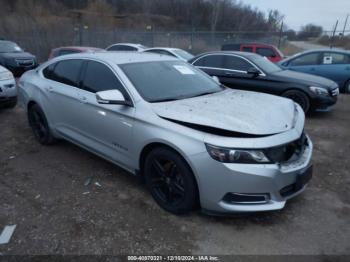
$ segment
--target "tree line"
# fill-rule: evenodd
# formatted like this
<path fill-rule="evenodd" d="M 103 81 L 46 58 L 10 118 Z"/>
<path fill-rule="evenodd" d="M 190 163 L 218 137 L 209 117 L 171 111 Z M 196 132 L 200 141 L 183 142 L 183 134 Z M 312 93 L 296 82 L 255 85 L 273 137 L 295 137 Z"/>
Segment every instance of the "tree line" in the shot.
<path fill-rule="evenodd" d="M 282 20 L 283 16 L 278 10 L 272 10 L 267 14 L 240 1 L 232 0 L 25 0 L 1 0 L 0 19 L 0 26 L 10 26 L 6 20 L 6 16 L 16 16 L 26 15 L 30 19 L 39 23 L 45 23 L 49 16 L 74 18 L 70 10 L 80 10 L 83 17 L 91 18 L 90 16 L 95 14 L 95 20 L 106 20 L 103 25 L 117 25 L 122 29 L 129 30 L 127 29 L 145 30 L 149 24 L 156 30 L 170 30 L 223 31 L 278 31 Z"/>

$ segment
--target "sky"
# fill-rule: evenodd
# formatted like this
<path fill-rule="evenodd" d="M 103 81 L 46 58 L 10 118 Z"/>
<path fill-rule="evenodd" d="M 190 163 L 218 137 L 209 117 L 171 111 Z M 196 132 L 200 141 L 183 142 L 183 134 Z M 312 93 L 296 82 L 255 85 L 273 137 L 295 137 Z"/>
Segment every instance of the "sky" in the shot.
<path fill-rule="evenodd" d="M 299 30 L 301 26 L 311 23 L 323 26 L 325 30 L 333 30 L 337 19 L 339 19 L 339 23 L 338 30 L 343 30 L 344 25 L 347 14 L 350 14 L 350 0 L 241 0 L 243 3 L 248 4 L 261 10 L 266 12 L 272 9 L 276 9 L 285 15 L 285 22 L 290 29 Z M 350 17 L 347 29 L 350 30 Z"/>

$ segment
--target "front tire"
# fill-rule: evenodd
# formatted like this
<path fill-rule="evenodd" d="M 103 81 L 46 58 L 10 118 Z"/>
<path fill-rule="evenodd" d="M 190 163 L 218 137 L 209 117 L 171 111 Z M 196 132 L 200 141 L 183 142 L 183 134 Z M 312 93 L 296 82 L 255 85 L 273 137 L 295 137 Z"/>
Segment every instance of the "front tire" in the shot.
<path fill-rule="evenodd" d="M 144 174 L 146 185 L 154 199 L 163 209 L 174 214 L 184 214 L 193 210 L 196 206 L 198 193 L 196 181 L 190 168 L 184 159 L 177 153 L 165 147 L 158 147 L 151 151 L 145 159 Z"/>
<path fill-rule="evenodd" d="M 348 94 L 350 94 L 350 80 L 348 80 L 345 85 L 344 92 Z"/>
<path fill-rule="evenodd" d="M 50 129 L 45 115 L 43 111 L 40 107 L 39 105 L 35 104 L 28 109 L 28 119 L 30 127 L 31 127 L 35 137 L 38 142 L 44 145 L 49 145 L 54 143 L 55 139 L 52 134 Z"/>
<path fill-rule="evenodd" d="M 300 91 L 296 90 L 288 90 L 290 91 L 286 91 L 282 96 L 290 99 L 299 104 L 302 108 L 305 113 L 308 113 L 310 109 L 310 100 L 308 96 L 304 93 Z"/>

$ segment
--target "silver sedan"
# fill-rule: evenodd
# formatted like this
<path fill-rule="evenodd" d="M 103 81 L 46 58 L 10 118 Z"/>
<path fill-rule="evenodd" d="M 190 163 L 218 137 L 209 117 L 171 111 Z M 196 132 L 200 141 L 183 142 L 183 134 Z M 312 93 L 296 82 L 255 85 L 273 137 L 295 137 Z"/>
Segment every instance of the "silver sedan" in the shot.
<path fill-rule="evenodd" d="M 175 214 L 186 213 L 200 206 L 204 211 L 213 213 L 252 212 L 282 209 L 288 199 L 295 196 L 304 190 L 312 175 L 311 157 L 313 144 L 304 132 L 304 114 L 300 106 L 288 99 L 265 94 L 227 89 L 201 71 L 186 63 L 174 58 L 148 53 L 114 53 L 102 52 L 69 55 L 51 60 L 35 70 L 25 73 L 19 81 L 19 90 L 21 103 L 27 111 L 29 122 L 38 141 L 45 145 L 52 144 L 58 139 L 65 139 L 124 168 L 135 175 L 142 176 L 155 201 L 164 209 Z"/>

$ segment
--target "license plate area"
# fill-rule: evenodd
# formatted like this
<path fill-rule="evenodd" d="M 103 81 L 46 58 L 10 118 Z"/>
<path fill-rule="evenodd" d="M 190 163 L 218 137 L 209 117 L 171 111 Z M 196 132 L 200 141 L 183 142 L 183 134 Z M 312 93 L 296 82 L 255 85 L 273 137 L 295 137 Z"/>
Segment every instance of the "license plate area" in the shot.
<path fill-rule="evenodd" d="M 296 182 L 293 184 L 289 185 L 285 187 L 280 190 L 280 195 L 283 197 L 287 197 L 296 193 L 299 191 L 311 180 L 313 172 L 313 166 L 311 166 L 304 171 L 304 172 L 299 174 L 296 178 Z"/>

